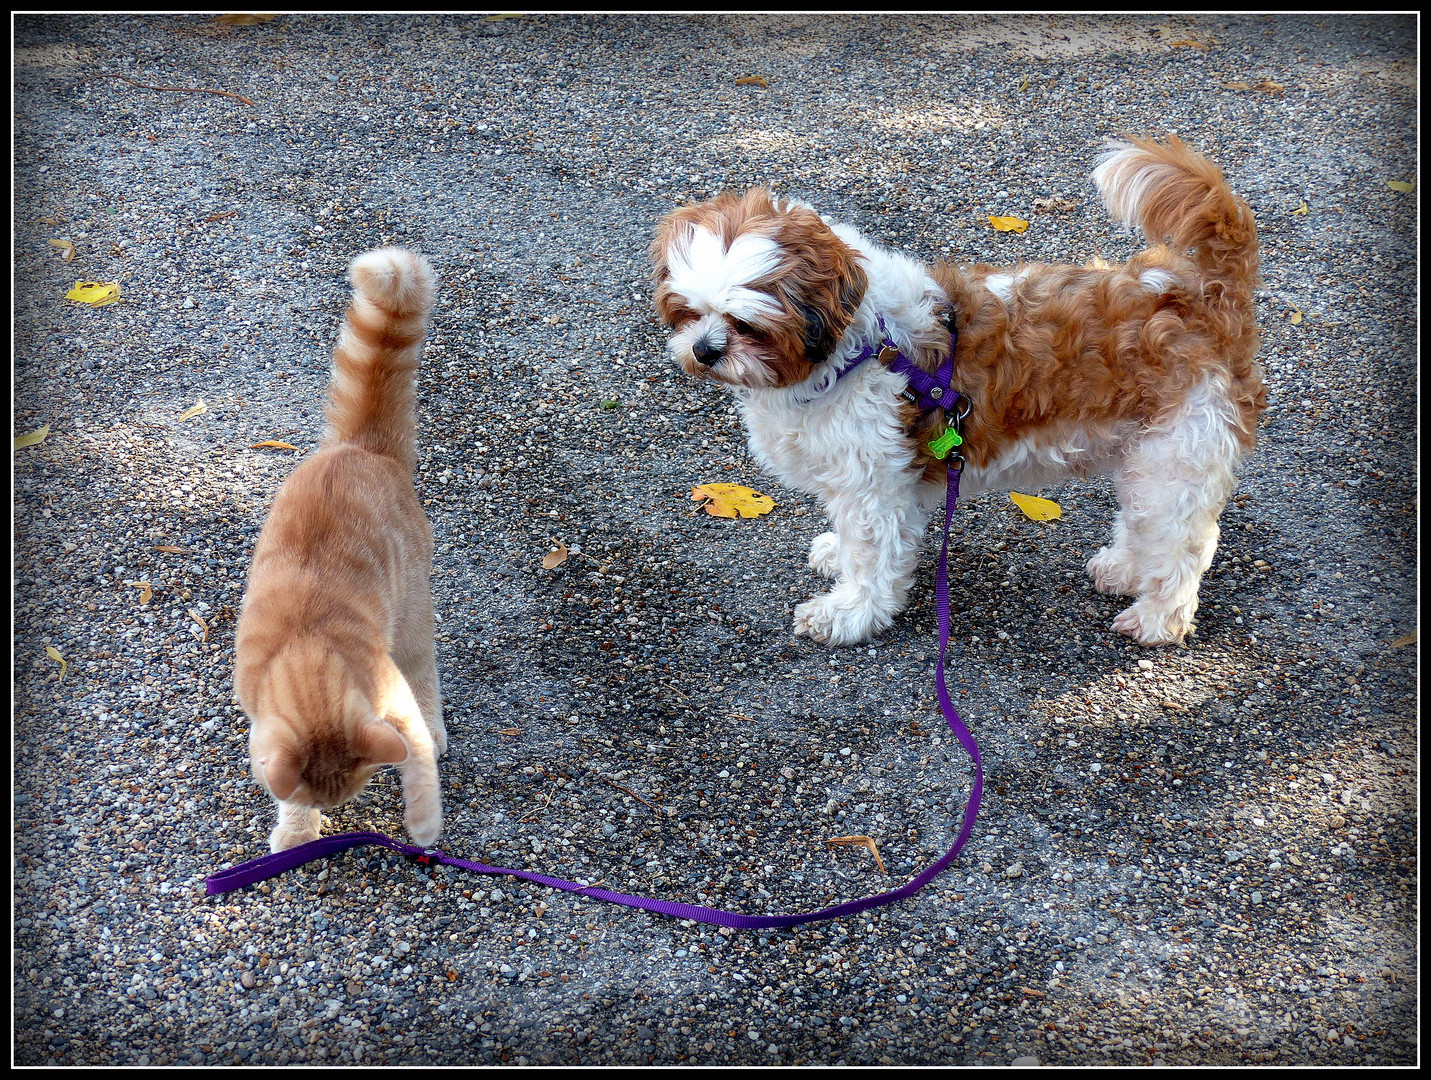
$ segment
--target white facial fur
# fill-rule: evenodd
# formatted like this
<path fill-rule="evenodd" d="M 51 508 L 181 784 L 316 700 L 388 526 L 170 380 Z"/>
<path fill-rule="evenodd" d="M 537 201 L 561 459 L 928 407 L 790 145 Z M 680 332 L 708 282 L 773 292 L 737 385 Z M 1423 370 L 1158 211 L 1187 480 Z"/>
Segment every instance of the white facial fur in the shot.
<path fill-rule="evenodd" d="M 752 283 L 770 275 L 780 264 L 780 249 L 776 240 L 757 234 L 741 234 L 728 248 L 712 231 L 698 226 L 674 240 L 668 253 L 669 271 L 667 287 L 700 317 L 677 328 L 669 343 L 671 355 L 687 372 L 707 374 L 721 381 L 744 386 L 770 385 L 773 378 L 758 347 L 732 331 L 731 320 L 759 325 L 762 319 L 778 318 L 783 312 L 769 294 L 751 287 Z M 696 358 L 694 348 L 700 341 L 722 354 L 718 362 L 708 367 Z"/>

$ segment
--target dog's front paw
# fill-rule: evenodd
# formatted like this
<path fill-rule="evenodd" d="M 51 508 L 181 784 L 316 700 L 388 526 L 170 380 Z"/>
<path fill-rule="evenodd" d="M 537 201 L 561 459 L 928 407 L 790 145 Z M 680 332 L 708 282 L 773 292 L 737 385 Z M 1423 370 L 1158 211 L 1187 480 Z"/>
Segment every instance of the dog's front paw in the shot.
<path fill-rule="evenodd" d="M 1181 608 L 1171 610 L 1161 609 L 1146 600 L 1141 600 L 1122 611 L 1113 621 L 1112 628 L 1116 631 L 1134 638 L 1140 644 L 1148 647 L 1179 643 L 1194 626 L 1190 613 Z"/>
<path fill-rule="evenodd" d="M 794 621 L 794 633 L 828 645 L 847 645 L 863 642 L 888 626 L 892 619 L 857 594 L 837 589 L 832 592 L 821 594 L 797 606 Z"/>
<path fill-rule="evenodd" d="M 1137 573 L 1129 558 L 1125 556 L 1121 557 L 1109 547 L 1103 547 L 1087 562 L 1087 570 L 1097 591 L 1108 594 L 1131 596 L 1137 592 Z"/>
<path fill-rule="evenodd" d="M 828 578 L 836 577 L 837 558 L 839 549 L 839 538 L 835 532 L 829 531 L 817 536 L 812 543 L 809 551 L 808 564 L 811 569 Z"/>

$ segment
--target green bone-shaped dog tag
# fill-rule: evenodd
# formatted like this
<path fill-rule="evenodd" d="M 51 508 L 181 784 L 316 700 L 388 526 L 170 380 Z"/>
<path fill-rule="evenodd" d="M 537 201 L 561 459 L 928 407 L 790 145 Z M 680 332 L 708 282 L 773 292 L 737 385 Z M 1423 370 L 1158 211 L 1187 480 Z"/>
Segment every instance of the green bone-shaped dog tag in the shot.
<path fill-rule="evenodd" d="M 935 458 L 942 460 L 950 450 L 962 444 L 962 438 L 954 428 L 950 427 L 946 429 L 944 433 L 936 439 L 932 440 L 928 445 Z"/>

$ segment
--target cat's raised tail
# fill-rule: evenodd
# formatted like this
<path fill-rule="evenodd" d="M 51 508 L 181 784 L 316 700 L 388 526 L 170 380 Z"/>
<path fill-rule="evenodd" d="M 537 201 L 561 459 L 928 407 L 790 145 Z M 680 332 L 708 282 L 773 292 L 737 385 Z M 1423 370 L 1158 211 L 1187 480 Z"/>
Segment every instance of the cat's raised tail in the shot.
<path fill-rule="evenodd" d="M 352 443 L 397 461 L 410 470 L 415 466 L 415 375 L 434 297 L 434 275 L 425 257 L 400 248 L 382 248 L 357 256 L 349 266 L 353 295 L 334 354 L 330 381 L 325 444 Z"/>

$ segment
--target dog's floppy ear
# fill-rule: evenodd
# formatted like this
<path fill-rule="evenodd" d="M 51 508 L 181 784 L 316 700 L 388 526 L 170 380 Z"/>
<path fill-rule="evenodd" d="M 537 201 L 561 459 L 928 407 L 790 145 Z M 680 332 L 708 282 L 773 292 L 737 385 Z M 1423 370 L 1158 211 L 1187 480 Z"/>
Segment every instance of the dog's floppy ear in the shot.
<path fill-rule="evenodd" d="M 831 338 L 828 324 L 820 309 L 810 304 L 802 304 L 801 309 L 805 322 L 804 346 L 805 350 L 805 359 L 812 364 L 822 362 L 828 358 L 838 340 Z"/>
<path fill-rule="evenodd" d="M 800 303 L 799 308 L 805 321 L 805 359 L 812 364 L 826 361 L 838 345 L 863 300 L 868 284 L 867 274 L 854 257 L 843 259 L 838 273 L 833 279 L 819 282 Z"/>

